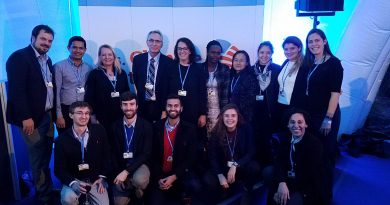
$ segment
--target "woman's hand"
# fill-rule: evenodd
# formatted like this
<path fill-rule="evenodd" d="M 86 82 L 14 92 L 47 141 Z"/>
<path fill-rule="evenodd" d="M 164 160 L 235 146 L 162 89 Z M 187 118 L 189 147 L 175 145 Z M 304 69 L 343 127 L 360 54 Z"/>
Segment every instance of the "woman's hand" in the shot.
<path fill-rule="evenodd" d="M 274 200 L 277 204 L 286 205 L 288 200 L 290 199 L 289 192 L 288 188 L 285 182 L 280 182 L 278 188 L 278 189 L 274 196 Z"/>
<path fill-rule="evenodd" d="M 331 130 L 331 127 L 332 121 L 329 117 L 325 117 L 321 125 L 320 129 L 320 133 L 321 133 L 325 136 L 327 136 Z"/>
<path fill-rule="evenodd" d="M 229 186 L 227 180 L 223 174 L 218 174 L 218 177 L 220 185 L 225 189 L 229 188 Z"/>
<path fill-rule="evenodd" d="M 227 181 L 230 185 L 231 184 L 235 182 L 235 180 L 236 166 L 232 165 L 234 166 L 231 166 L 227 174 Z"/>

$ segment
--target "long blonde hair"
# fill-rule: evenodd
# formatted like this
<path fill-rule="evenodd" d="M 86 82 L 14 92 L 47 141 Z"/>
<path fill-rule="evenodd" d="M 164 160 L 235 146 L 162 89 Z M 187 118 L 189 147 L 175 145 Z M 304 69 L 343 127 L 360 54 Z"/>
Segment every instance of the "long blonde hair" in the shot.
<path fill-rule="evenodd" d="M 115 53 L 113 49 L 110 45 L 106 44 L 104 44 L 100 46 L 98 52 L 98 56 L 102 55 L 101 54 L 101 50 L 104 48 L 110 49 L 112 51 L 114 58 L 114 69 L 116 69 L 119 75 L 120 73 L 121 75 L 121 66 L 116 54 Z M 98 60 L 97 65 L 98 69 L 100 67 L 104 67 L 99 57 Z"/>
<path fill-rule="evenodd" d="M 288 74 L 290 75 L 295 72 L 300 68 L 302 64 L 304 59 L 303 50 L 303 46 L 302 42 L 298 37 L 294 36 L 289 36 L 283 41 L 282 46 L 283 50 L 286 43 L 287 44 L 292 44 L 296 46 L 300 49 L 300 52 L 298 53 L 298 57 L 296 62 L 295 63 L 293 68 L 291 69 L 290 70 Z"/>

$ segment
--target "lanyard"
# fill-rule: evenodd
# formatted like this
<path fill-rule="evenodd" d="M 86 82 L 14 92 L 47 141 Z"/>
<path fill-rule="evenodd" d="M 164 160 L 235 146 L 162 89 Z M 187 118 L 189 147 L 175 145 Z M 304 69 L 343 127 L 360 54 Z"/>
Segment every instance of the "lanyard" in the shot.
<path fill-rule="evenodd" d="M 295 140 L 293 136 L 292 138 L 290 150 L 290 157 L 291 171 L 294 171 L 294 163 L 292 154 L 293 150 L 295 153 L 295 144 L 296 144 L 302 140 L 302 137 L 296 139 Z"/>
<path fill-rule="evenodd" d="M 156 79 L 153 79 L 153 82 L 148 82 L 150 77 L 150 68 L 151 60 L 153 59 L 154 62 L 153 63 L 155 75 L 154 75 L 156 78 L 156 72 L 158 65 L 157 56 L 155 57 L 150 59 L 147 67 L 147 77 L 146 79 L 148 83 L 150 83 L 154 84 L 154 80 Z"/>
<path fill-rule="evenodd" d="M 311 70 L 307 77 L 307 82 L 306 91 L 306 95 L 309 95 L 308 90 L 309 92 L 308 88 L 309 90 L 309 83 L 311 76 L 315 71 L 320 64 L 316 64 L 316 67 L 315 65 L 314 69 Z M 326 59 L 326 55 L 324 55 L 323 60 L 321 64 L 324 63 L 325 59 Z"/>
<path fill-rule="evenodd" d="M 290 61 L 289 60 L 285 66 L 286 70 L 285 68 L 283 75 L 282 76 L 282 91 L 284 91 L 285 83 L 288 76 L 288 75 L 287 73 L 286 77 L 284 77 L 288 68 L 288 65 Z"/>
<path fill-rule="evenodd" d="M 233 149 L 231 146 L 227 135 L 225 134 L 228 145 L 229 151 L 230 151 L 231 159 L 233 162 L 234 160 L 234 155 L 236 143 L 237 133 L 237 128 L 234 136 L 234 140 Z"/>
<path fill-rule="evenodd" d="M 73 125 L 72 128 L 73 133 L 75 136 L 79 141 L 81 145 L 82 162 L 83 163 L 84 163 L 84 159 L 85 145 L 85 141 L 84 143 L 86 133 L 89 131 L 87 130 L 83 133 L 85 134 L 83 134 L 79 137 L 74 129 Z"/>
<path fill-rule="evenodd" d="M 117 75 L 118 72 L 115 70 L 115 67 L 114 69 L 115 77 L 113 81 L 110 80 L 110 76 L 105 72 L 103 68 L 100 68 L 100 69 L 105 75 L 111 84 L 114 90 L 115 93 L 116 91 Z"/>
<path fill-rule="evenodd" d="M 131 126 L 130 125 L 130 129 L 131 127 L 133 128 L 131 134 L 130 141 L 128 138 L 127 127 L 128 126 L 124 125 L 124 129 L 126 141 L 127 147 L 127 152 L 129 152 L 131 143 L 133 139 L 133 136 L 135 131 L 135 127 Z"/>
<path fill-rule="evenodd" d="M 170 126 L 168 122 L 168 120 L 166 120 L 165 127 L 167 138 L 173 153 L 174 149 L 172 142 L 170 138 L 170 133 L 176 128 L 180 121 L 177 122 L 174 126 Z"/>
<path fill-rule="evenodd" d="M 187 76 L 188 73 L 190 69 L 190 65 L 189 65 L 185 75 L 184 77 L 184 81 L 182 78 L 180 67 L 180 63 L 179 62 L 178 68 L 179 74 L 181 85 L 181 90 L 184 90 L 184 86 Z"/>
<path fill-rule="evenodd" d="M 72 66 L 73 70 L 73 72 L 77 80 L 79 88 L 80 87 L 82 86 L 82 80 L 81 82 L 82 75 L 81 77 L 82 73 L 82 64 L 80 64 L 79 68 L 81 69 L 78 69 L 76 65 L 72 62 L 70 58 L 68 58 L 68 61 L 71 66 Z"/>
<path fill-rule="evenodd" d="M 233 77 L 231 84 L 230 88 L 231 86 L 231 92 L 232 94 L 235 89 L 238 82 L 240 78 L 240 74 L 236 80 L 235 82 L 235 77 Z"/>
<path fill-rule="evenodd" d="M 48 73 L 49 75 L 48 69 L 47 60 L 42 59 L 45 57 L 41 56 L 39 57 L 38 58 L 38 62 L 39 60 L 41 70 L 43 74 L 44 80 L 47 83 L 51 82 L 51 80 L 49 80 Z M 45 67 L 45 69 L 42 68 Z"/>

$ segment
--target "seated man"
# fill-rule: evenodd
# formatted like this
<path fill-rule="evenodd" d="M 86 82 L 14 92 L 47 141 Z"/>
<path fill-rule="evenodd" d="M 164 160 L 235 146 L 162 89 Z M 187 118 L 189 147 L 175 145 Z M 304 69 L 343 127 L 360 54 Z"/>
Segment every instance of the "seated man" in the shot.
<path fill-rule="evenodd" d="M 185 204 L 190 204 L 190 200 L 191 194 L 193 194 L 200 189 L 200 185 L 199 180 L 195 176 L 193 168 L 196 157 L 196 150 L 198 142 L 196 135 L 196 130 L 195 126 L 187 122 L 180 120 L 180 115 L 183 109 L 179 96 L 173 95 L 168 97 L 166 104 L 166 108 L 167 118 L 159 121 L 155 124 L 154 133 L 152 163 L 153 167 L 152 172 L 151 189 L 150 204 L 168 204 L 171 202 L 179 202 L 183 200 Z"/>
<path fill-rule="evenodd" d="M 142 118 L 137 115 L 138 102 L 134 93 L 126 92 L 121 94 L 121 107 L 124 117 L 113 124 L 112 152 L 115 164 L 114 173 L 114 181 L 113 194 L 115 205 L 127 205 L 130 201 L 131 192 L 134 188 L 136 197 L 140 199 L 143 195 L 143 190 L 145 190 L 149 182 L 150 172 L 147 164 L 148 164 L 151 156 L 152 146 L 152 125 Z"/>
<path fill-rule="evenodd" d="M 54 173 L 63 185 L 61 192 L 61 203 L 67 205 L 74 205 L 79 204 L 79 198 L 82 194 L 90 204 L 97 204 L 102 205 L 109 204 L 108 193 L 107 195 L 105 179 L 109 171 L 109 148 L 104 128 L 100 125 L 94 124 L 88 125 L 92 109 L 87 102 L 76 101 L 70 105 L 69 111 L 69 115 L 73 122 L 72 127 L 67 130 L 58 137 L 55 142 L 54 161 Z"/>

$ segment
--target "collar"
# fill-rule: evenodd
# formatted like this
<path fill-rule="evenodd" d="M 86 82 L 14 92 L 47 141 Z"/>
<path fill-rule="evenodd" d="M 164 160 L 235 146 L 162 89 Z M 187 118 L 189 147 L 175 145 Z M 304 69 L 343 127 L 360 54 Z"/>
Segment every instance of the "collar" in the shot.
<path fill-rule="evenodd" d="M 81 67 L 83 64 L 84 63 L 82 59 L 81 62 L 79 66 L 78 66 L 74 63 L 70 57 L 68 57 L 68 62 L 73 66 L 77 68 L 77 67 Z"/>
<path fill-rule="evenodd" d="M 89 131 L 88 126 L 86 129 L 83 134 L 80 136 L 79 137 L 75 130 L 73 126 L 72 125 L 72 130 L 74 137 L 78 140 L 82 139 L 81 138 L 81 136 L 85 137 L 88 136 L 89 136 Z"/>
<path fill-rule="evenodd" d="M 298 138 L 297 138 L 293 136 L 292 136 L 291 140 L 291 144 L 296 144 L 300 142 L 303 138 L 303 136 Z"/>
<path fill-rule="evenodd" d="M 134 128 L 136 123 L 137 117 L 137 115 L 135 115 L 134 121 L 129 125 L 128 125 L 125 117 L 123 117 L 123 125 L 127 127 L 128 128 L 130 128 L 132 126 Z"/>
<path fill-rule="evenodd" d="M 161 53 L 158 53 L 154 58 L 155 62 L 159 62 L 159 60 Z M 152 57 L 148 51 L 148 63 L 150 61 Z"/>
<path fill-rule="evenodd" d="M 49 57 L 48 56 L 47 54 L 39 54 L 39 53 L 34 47 L 31 43 L 30 45 L 34 51 L 36 58 L 44 57 L 42 58 L 47 61 Z"/>

